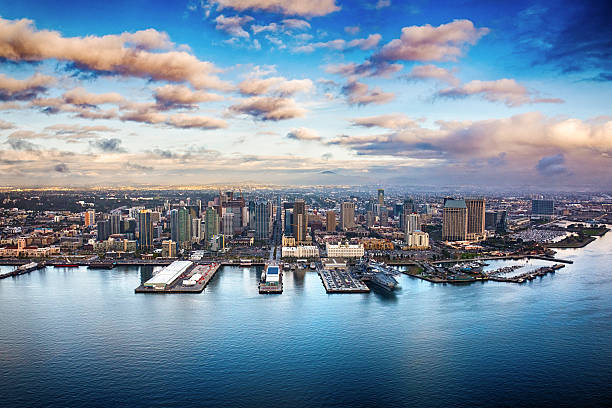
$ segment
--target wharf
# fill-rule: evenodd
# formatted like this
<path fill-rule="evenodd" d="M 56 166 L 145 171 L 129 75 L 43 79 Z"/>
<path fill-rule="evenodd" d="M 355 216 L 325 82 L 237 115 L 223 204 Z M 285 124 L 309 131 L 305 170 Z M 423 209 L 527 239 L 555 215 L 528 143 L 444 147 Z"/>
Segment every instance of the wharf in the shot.
<path fill-rule="evenodd" d="M 325 288 L 327 293 L 366 293 L 370 292 L 370 288 L 362 282 L 352 276 L 348 271 L 342 270 L 332 270 L 320 269 L 318 273 Z"/>
<path fill-rule="evenodd" d="M 164 289 L 159 289 L 151 287 L 147 287 L 141 285 L 135 289 L 135 293 L 201 293 L 212 279 L 221 266 L 221 264 L 215 263 L 210 264 L 197 264 L 179 277 Z M 201 276 L 194 284 L 190 278 L 199 273 Z"/>
<path fill-rule="evenodd" d="M 14 270 L 6 273 L 0 274 L 0 279 L 4 279 L 9 277 L 22 275 L 33 271 L 39 269 L 43 268 L 46 266 L 44 262 L 39 263 L 31 262 L 32 263 L 24 264 L 19 266 Z"/>
<path fill-rule="evenodd" d="M 530 272 L 526 272 L 522 274 L 516 276 L 508 277 L 500 277 L 496 276 L 494 277 L 490 277 L 489 280 L 501 282 L 505 282 L 522 283 L 533 280 L 537 277 L 543 277 L 549 273 L 553 273 L 562 268 L 566 266 L 562 264 L 556 264 L 551 267 L 542 267 Z"/>

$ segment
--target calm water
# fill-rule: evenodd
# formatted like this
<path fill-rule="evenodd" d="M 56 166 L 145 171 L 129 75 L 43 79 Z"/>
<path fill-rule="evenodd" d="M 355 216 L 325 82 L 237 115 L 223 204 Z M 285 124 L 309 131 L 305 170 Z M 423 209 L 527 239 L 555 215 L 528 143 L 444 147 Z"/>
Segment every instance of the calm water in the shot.
<path fill-rule="evenodd" d="M 151 271 L 123 268 L 108 271 L 52 268 L 0 281 L 0 406 L 49 407 L 156 406 L 269 406 L 274 407 L 333 406 L 609 406 L 612 402 L 612 232 L 583 249 L 559 251 L 559 255 L 576 261 L 559 272 L 523 285 L 488 282 L 466 286 L 435 285 L 404 276 L 399 278 L 402 290 L 392 295 L 381 293 L 327 295 L 315 272 L 287 273 L 283 295 L 257 295 L 257 269 L 223 268 L 201 295 L 136 295 L 133 290 Z"/>

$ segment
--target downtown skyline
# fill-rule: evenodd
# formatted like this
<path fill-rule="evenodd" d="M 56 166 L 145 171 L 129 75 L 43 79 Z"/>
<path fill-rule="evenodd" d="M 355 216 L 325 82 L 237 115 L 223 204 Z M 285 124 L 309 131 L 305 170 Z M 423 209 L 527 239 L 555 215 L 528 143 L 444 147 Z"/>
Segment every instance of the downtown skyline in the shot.
<path fill-rule="evenodd" d="M 72 2 L 2 3 L 0 10 L 0 185 L 13 186 L 173 185 L 229 183 L 358 185 L 371 184 L 433 186 L 463 185 L 474 186 L 610 189 L 612 144 L 610 36 L 610 6 L 594 2 L 516 2 L 511 5 L 472 1 L 439 3 L 381 0 L 369 2 L 326 0 L 299 3 L 281 0 L 217 0 L 205 2 L 106 2 L 94 5 Z"/>

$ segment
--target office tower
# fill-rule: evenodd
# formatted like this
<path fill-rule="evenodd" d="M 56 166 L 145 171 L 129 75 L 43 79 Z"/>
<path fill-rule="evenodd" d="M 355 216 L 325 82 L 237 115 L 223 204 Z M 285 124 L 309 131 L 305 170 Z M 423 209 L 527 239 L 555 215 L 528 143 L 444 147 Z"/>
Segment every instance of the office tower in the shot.
<path fill-rule="evenodd" d="M 203 237 L 202 220 L 198 218 L 192 218 L 191 223 L 192 223 L 191 230 L 191 241 L 195 243 L 199 243 L 202 241 Z"/>
<path fill-rule="evenodd" d="M 442 239 L 449 241 L 462 241 L 466 240 L 467 234 L 467 208 L 464 200 L 445 199 L 443 211 L 443 218 Z"/>
<path fill-rule="evenodd" d="M 484 238 L 485 234 L 485 198 L 467 198 L 465 200 L 467 211 L 467 240 L 475 240 Z"/>
<path fill-rule="evenodd" d="M 248 206 L 248 227 L 251 229 L 255 229 L 255 206 L 256 202 L 254 201 L 249 201 Z"/>
<path fill-rule="evenodd" d="M 205 210 L 205 237 L 207 245 L 208 245 L 213 237 L 219 235 L 219 217 L 217 212 L 214 208 L 210 207 Z"/>
<path fill-rule="evenodd" d="M 84 219 L 84 226 L 87 227 L 93 226 L 96 222 L 95 221 L 95 210 L 88 210 L 85 212 Z"/>
<path fill-rule="evenodd" d="M 354 228 L 355 226 L 354 215 L 355 217 L 355 204 L 352 202 L 343 202 L 341 206 L 341 215 L 342 229 L 345 230 Z M 380 192 L 382 190 L 379 190 L 379 194 Z"/>
<path fill-rule="evenodd" d="M 328 210 L 326 214 L 326 231 L 329 232 L 334 232 L 336 229 L 337 225 L 335 212 L 331 210 Z"/>
<path fill-rule="evenodd" d="M 178 243 L 179 239 L 179 227 L 178 210 L 176 209 L 172 209 L 169 213 L 169 218 L 171 234 L 171 240 L 175 242 L 176 243 Z"/>
<path fill-rule="evenodd" d="M 402 206 L 402 212 L 404 216 L 400 216 L 400 229 L 401 229 L 405 231 L 406 229 L 405 220 L 405 216 L 409 214 L 417 212 L 414 203 L 415 202 L 411 199 L 405 199 Z"/>
<path fill-rule="evenodd" d="M 367 227 L 373 227 L 375 224 L 376 217 L 374 212 L 372 211 L 367 211 L 366 216 L 366 221 Z"/>
<path fill-rule="evenodd" d="M 111 234 L 120 234 L 121 232 L 121 213 L 117 211 L 115 211 L 111 213 L 110 218 L 110 226 Z"/>
<path fill-rule="evenodd" d="M 378 203 L 381 207 L 384 206 L 384 189 L 378 189 Z"/>
<path fill-rule="evenodd" d="M 397 201 L 394 205 L 393 210 L 393 216 L 398 218 L 400 221 L 400 225 L 401 223 L 401 217 L 403 213 L 403 204 L 398 202 Z"/>
<path fill-rule="evenodd" d="M 192 217 L 190 209 L 185 207 L 181 207 L 178 211 L 178 238 L 177 242 L 180 247 L 190 247 L 192 234 L 191 227 L 192 229 Z"/>
<path fill-rule="evenodd" d="M 285 215 L 284 234 L 285 235 L 290 236 L 288 235 L 293 235 L 293 226 L 294 222 L 293 211 L 292 207 L 284 210 Z"/>
<path fill-rule="evenodd" d="M 300 199 L 294 202 L 293 213 L 293 232 L 296 239 L 298 243 L 306 241 L 308 224 L 308 217 L 307 208 L 304 201 Z"/>
<path fill-rule="evenodd" d="M 380 225 L 383 226 L 388 226 L 388 217 L 389 219 L 388 213 L 388 209 L 385 204 L 381 207 L 380 208 L 380 216 L 379 214 L 380 221 Z"/>
<path fill-rule="evenodd" d="M 139 223 L 138 227 L 139 235 L 139 245 L 141 250 L 147 250 L 153 248 L 153 230 L 152 219 L 150 210 L 141 210 L 139 213 Z"/>
<path fill-rule="evenodd" d="M 542 217 L 547 218 L 545 217 L 551 218 L 554 214 L 554 200 L 546 200 L 538 199 L 536 200 L 532 200 L 532 216 L 537 217 Z"/>
<path fill-rule="evenodd" d="M 240 197 L 234 197 L 233 191 L 227 191 L 224 196 L 220 194 L 219 200 L 220 202 L 219 215 L 223 217 L 223 214 L 231 213 L 233 214 L 232 221 L 233 222 L 232 231 L 224 231 L 224 235 L 232 235 L 241 232 L 243 228 L 247 226 L 249 221 L 246 217 L 247 214 L 246 203 L 241 192 Z"/>
<path fill-rule="evenodd" d="M 97 240 L 99 241 L 103 241 L 107 240 L 110 235 L 110 221 L 108 220 L 102 220 L 97 222 Z"/>
<path fill-rule="evenodd" d="M 488 230 L 495 230 L 497 226 L 497 212 L 495 211 L 486 211 L 485 214 L 485 228 Z"/>
<path fill-rule="evenodd" d="M 222 232 L 224 236 L 228 236 L 229 237 L 233 236 L 234 214 L 235 213 L 230 212 L 226 212 L 222 217 Z"/>
<path fill-rule="evenodd" d="M 162 242 L 162 257 L 168 258 L 172 258 L 176 257 L 176 242 L 171 240 L 166 240 Z"/>
<path fill-rule="evenodd" d="M 404 232 L 408 234 L 417 231 L 421 229 L 420 222 L 420 215 L 416 213 L 412 213 L 410 214 L 406 214 L 405 217 L 405 225 L 406 227 Z"/>
<path fill-rule="evenodd" d="M 505 211 L 497 211 L 497 215 L 496 232 L 499 233 L 505 233 L 507 230 L 507 212 Z"/>
<path fill-rule="evenodd" d="M 268 202 L 257 202 L 255 206 L 255 239 L 261 241 L 268 240 L 270 236 L 272 221 L 272 204 Z"/>

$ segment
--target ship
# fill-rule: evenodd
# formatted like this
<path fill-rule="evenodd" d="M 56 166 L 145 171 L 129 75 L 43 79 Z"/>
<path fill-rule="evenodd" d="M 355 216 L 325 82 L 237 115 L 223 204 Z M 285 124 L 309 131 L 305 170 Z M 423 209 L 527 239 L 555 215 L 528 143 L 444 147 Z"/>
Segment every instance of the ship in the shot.
<path fill-rule="evenodd" d="M 372 261 L 365 259 L 357 264 L 355 271 L 362 281 L 368 281 L 388 291 L 392 291 L 399 287 L 399 283 L 392 275 L 396 274 L 383 263 Z"/>
<path fill-rule="evenodd" d="M 69 259 L 67 257 L 65 261 L 66 262 L 62 262 L 54 263 L 54 267 L 58 267 L 56 268 L 63 267 L 79 267 L 79 265 L 75 263 L 71 263 Z"/>
<path fill-rule="evenodd" d="M 369 281 L 384 289 L 390 291 L 392 291 L 399 285 L 396 279 L 392 276 L 382 272 L 375 272 L 371 277 Z"/>
<path fill-rule="evenodd" d="M 282 276 L 282 270 L 280 265 L 276 263 L 270 263 L 265 266 L 264 270 L 261 275 L 260 281 L 258 286 L 260 294 L 275 293 L 282 293 L 283 289 Z"/>

